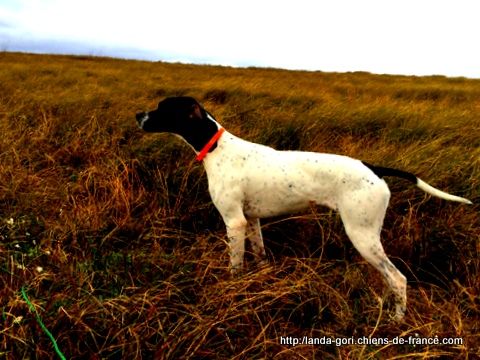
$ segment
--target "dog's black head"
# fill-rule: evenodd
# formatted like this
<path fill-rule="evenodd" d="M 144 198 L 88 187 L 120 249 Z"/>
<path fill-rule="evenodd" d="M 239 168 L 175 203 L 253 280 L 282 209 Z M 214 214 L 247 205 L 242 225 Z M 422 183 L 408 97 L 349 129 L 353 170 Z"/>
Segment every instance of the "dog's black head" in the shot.
<path fill-rule="evenodd" d="M 159 103 L 157 109 L 149 112 L 138 113 L 136 117 L 139 127 L 148 132 L 167 132 L 179 135 L 183 138 L 199 152 L 219 128 L 211 115 L 192 97 L 171 97 L 165 99 Z"/>

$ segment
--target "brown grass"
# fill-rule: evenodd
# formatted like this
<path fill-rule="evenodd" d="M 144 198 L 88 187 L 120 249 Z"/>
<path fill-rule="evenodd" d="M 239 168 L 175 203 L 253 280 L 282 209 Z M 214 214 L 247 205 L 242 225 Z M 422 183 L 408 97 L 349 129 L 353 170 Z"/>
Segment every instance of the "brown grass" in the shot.
<path fill-rule="evenodd" d="M 67 358 L 246 359 L 279 359 L 474 358 L 480 354 L 480 260 L 478 205 L 480 184 L 480 81 L 460 78 L 384 76 L 361 73 L 337 74 L 140 62 L 98 58 L 0 53 L 0 282 L 1 316 L 0 357 L 11 359 L 55 357 L 54 348 L 19 293 L 22 286 Z M 248 268 L 239 278 L 229 276 L 224 225 L 209 199 L 204 171 L 188 147 L 169 135 L 146 135 L 135 128 L 134 113 L 153 108 L 162 97 L 186 94 L 197 97 L 230 131 L 245 138 L 279 148 L 332 152 L 350 155 L 375 164 L 406 169 L 439 188 L 474 200 L 473 207 L 433 199 L 399 180 L 388 179 L 393 194 L 382 235 L 385 250 L 409 280 L 407 316 L 402 324 L 391 323 L 392 301 L 378 273 L 361 258 L 348 241 L 337 214 L 323 208 L 286 218 L 267 219 L 262 223 L 270 264 L 259 269 L 248 255 Z M 281 337 L 318 338 L 462 337 L 463 345 L 282 345 Z"/>

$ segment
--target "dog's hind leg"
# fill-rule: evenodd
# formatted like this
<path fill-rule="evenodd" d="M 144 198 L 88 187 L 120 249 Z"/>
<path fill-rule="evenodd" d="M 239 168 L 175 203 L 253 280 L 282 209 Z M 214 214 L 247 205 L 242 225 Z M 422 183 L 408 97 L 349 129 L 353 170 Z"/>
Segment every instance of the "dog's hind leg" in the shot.
<path fill-rule="evenodd" d="M 339 207 L 340 214 L 347 234 L 354 246 L 364 258 L 380 272 L 395 296 L 396 306 L 395 320 L 400 321 L 405 314 L 407 297 L 406 290 L 407 281 L 405 276 L 394 266 L 385 253 L 380 240 L 380 233 L 389 197 L 388 188 L 387 191 L 382 193 L 376 193 L 376 197 L 371 194 L 354 194 Z"/>
<path fill-rule="evenodd" d="M 395 297 L 396 308 L 395 319 L 398 321 L 402 319 L 406 310 L 406 300 L 407 302 L 406 287 L 407 283 L 406 278 L 393 264 L 387 257 L 381 244 L 379 235 L 364 228 L 353 228 L 349 227 L 347 230 L 347 234 L 355 247 L 363 257 L 381 273 Z"/>

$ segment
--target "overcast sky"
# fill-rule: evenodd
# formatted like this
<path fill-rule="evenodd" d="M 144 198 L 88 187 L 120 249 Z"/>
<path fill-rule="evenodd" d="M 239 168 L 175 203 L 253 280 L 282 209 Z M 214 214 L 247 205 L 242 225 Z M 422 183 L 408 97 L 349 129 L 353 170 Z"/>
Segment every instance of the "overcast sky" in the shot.
<path fill-rule="evenodd" d="M 0 50 L 85 54 L 129 58 L 238 66 L 259 66 L 328 71 L 367 71 L 376 73 L 461 76 L 480 78 L 480 1 L 474 0 L 284 0 L 271 1 L 263 0 L 210 0 L 160 1 L 138 0 L 125 1 L 103 0 L 64 1 L 58 0 L 0 0 Z"/>

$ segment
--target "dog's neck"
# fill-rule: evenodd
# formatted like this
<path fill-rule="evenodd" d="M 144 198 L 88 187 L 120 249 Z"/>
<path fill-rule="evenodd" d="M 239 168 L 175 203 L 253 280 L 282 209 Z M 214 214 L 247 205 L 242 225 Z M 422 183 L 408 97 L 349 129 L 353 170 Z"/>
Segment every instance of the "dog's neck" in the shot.
<path fill-rule="evenodd" d="M 202 109 L 205 113 L 203 115 L 201 119 L 196 119 L 193 126 L 191 121 L 189 126 L 178 130 L 177 134 L 192 147 L 197 154 L 201 151 L 204 147 L 217 132 L 221 127 L 212 115 L 206 111 Z M 217 143 L 214 143 L 208 151 L 209 153 L 215 150 Z"/>

